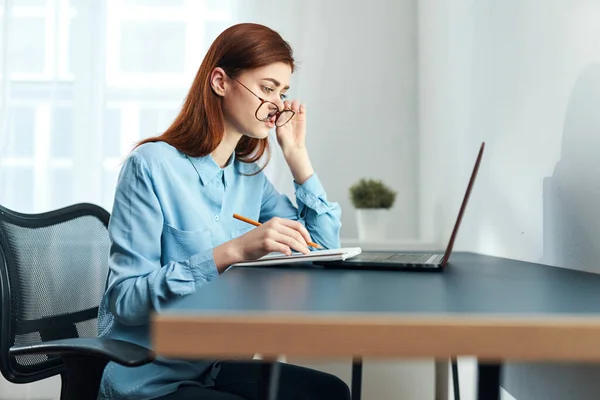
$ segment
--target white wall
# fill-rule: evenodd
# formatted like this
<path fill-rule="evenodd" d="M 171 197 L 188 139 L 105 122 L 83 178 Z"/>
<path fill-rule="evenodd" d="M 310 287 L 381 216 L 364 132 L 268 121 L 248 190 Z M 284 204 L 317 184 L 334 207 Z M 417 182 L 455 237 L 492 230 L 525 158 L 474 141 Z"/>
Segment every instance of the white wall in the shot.
<path fill-rule="evenodd" d="M 293 46 L 300 67 L 293 77 L 291 94 L 307 104 L 308 120 L 307 144 L 315 169 L 322 179 L 330 199 L 340 203 L 342 208 L 342 238 L 357 238 L 354 210 L 349 200 L 348 188 L 361 177 L 380 179 L 399 193 L 391 211 L 388 234 L 390 238 L 414 238 L 418 235 L 417 193 L 418 120 L 417 107 L 417 0 L 391 1 L 387 0 L 363 1 L 329 0 L 297 2 L 297 14 L 278 15 L 279 6 L 273 5 L 268 12 L 257 14 L 255 20 L 267 24 L 280 32 Z M 287 194 L 291 194 L 291 176 L 285 168 L 276 178 L 278 188 L 288 188 Z M 274 164 L 281 165 L 284 161 L 276 156 Z M 277 4 L 271 0 L 262 0 L 266 4 Z"/>
<path fill-rule="evenodd" d="M 419 9 L 421 41 L 420 66 L 421 183 L 423 230 L 434 236 L 437 228 L 432 222 L 427 210 L 438 209 L 443 221 L 441 225 L 446 235 L 452 224 L 480 143 L 484 139 L 487 147 L 480 173 L 457 244 L 458 248 L 534 262 L 542 262 L 562 267 L 599 272 L 600 242 L 600 163 L 597 152 L 600 146 L 600 2 L 591 0 L 492 0 L 464 1 L 421 0 Z M 600 397 L 600 368 L 589 366 L 546 366 L 517 365 L 507 368 L 504 386 L 517 400 L 596 399 Z M 426 155 L 431 151 L 441 159 L 441 168 L 429 162 Z M 465 376 L 464 386 L 473 385 L 473 376 Z M 443 171 L 451 174 L 442 180 Z"/>

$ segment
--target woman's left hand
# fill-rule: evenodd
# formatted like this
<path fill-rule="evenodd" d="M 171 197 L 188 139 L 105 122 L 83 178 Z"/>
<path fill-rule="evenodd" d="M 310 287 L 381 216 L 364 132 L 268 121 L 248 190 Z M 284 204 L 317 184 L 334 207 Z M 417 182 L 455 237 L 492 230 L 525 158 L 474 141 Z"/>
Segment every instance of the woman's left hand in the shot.
<path fill-rule="evenodd" d="M 306 108 L 304 104 L 299 104 L 298 100 L 293 100 L 292 102 L 288 101 L 284 102 L 285 109 L 290 109 L 296 113 L 289 122 L 282 126 L 276 128 L 276 134 L 278 142 L 281 147 L 284 154 L 288 154 L 300 151 L 305 151 L 306 147 Z"/>

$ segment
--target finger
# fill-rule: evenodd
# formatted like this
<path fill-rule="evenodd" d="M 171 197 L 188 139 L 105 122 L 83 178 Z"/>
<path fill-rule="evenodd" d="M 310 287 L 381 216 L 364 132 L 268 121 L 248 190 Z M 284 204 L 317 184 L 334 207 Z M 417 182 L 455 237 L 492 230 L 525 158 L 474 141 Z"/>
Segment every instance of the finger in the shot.
<path fill-rule="evenodd" d="M 292 101 L 291 108 L 293 112 L 297 113 L 299 112 L 299 101 L 296 99 Z"/>
<path fill-rule="evenodd" d="M 286 226 L 285 225 L 281 225 L 280 230 L 280 232 L 284 234 L 293 238 L 300 243 L 305 246 L 309 246 L 308 245 L 304 237 L 301 233 L 294 229 Z"/>
<path fill-rule="evenodd" d="M 284 109 L 291 109 L 291 102 L 289 100 L 285 100 L 284 103 Z"/>
<path fill-rule="evenodd" d="M 306 112 L 306 108 L 305 104 L 300 104 L 299 109 L 299 113 L 301 114 L 305 114 Z"/>
<path fill-rule="evenodd" d="M 274 217 L 262 226 L 267 228 L 266 233 L 267 241 L 270 243 L 274 241 L 285 245 L 304 254 L 310 253 L 307 243 L 304 241 L 303 236 L 293 229 L 281 223 L 285 219 Z M 297 240 L 295 236 L 300 236 Z"/>
<path fill-rule="evenodd" d="M 308 231 L 300 222 L 287 219 L 283 219 L 279 220 L 280 223 L 289 227 L 301 233 L 304 238 L 306 242 L 311 242 L 312 240 Z"/>
<path fill-rule="evenodd" d="M 268 246 L 268 250 L 271 252 L 279 252 L 288 256 L 292 255 L 292 251 L 290 247 L 286 245 L 275 240 L 270 240 Z"/>
<path fill-rule="evenodd" d="M 304 245 L 293 237 L 280 232 L 279 233 L 276 239 L 278 242 L 287 246 L 290 248 L 303 254 L 308 254 L 311 252 L 306 245 Z"/>

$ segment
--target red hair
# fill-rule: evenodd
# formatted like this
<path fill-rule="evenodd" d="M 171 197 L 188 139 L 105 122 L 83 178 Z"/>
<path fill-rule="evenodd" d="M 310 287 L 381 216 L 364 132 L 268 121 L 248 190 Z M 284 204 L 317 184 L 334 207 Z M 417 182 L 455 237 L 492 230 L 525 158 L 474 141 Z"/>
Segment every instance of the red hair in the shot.
<path fill-rule="evenodd" d="M 222 98 L 214 93 L 209 81 L 214 67 L 220 67 L 231 77 L 235 78 L 244 70 L 257 68 L 278 62 L 288 63 L 294 72 L 295 64 L 291 47 L 277 32 L 265 26 L 252 23 L 242 23 L 230 27 L 221 33 L 212 44 L 204 58 L 178 115 L 166 131 L 160 135 L 142 140 L 137 146 L 149 142 L 164 141 L 189 156 L 196 157 L 206 156 L 216 149 L 224 134 L 224 125 L 222 105 Z M 266 153 L 270 155 L 268 138 L 259 139 L 242 136 L 235 150 L 237 160 L 248 163 L 256 162 Z"/>

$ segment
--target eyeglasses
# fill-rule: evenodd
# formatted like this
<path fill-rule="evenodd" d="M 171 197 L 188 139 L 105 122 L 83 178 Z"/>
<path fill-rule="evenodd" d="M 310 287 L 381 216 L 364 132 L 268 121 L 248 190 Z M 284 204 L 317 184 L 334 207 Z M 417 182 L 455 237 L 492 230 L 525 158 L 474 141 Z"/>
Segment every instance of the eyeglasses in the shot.
<path fill-rule="evenodd" d="M 293 110 L 288 109 L 280 110 L 278 106 L 274 103 L 266 100 L 262 98 L 257 95 L 251 90 L 235 78 L 231 78 L 241 85 L 252 94 L 262 102 L 258 107 L 255 113 L 255 117 L 259 120 L 265 122 L 270 120 L 275 116 L 275 124 L 277 127 L 281 127 L 291 120 L 295 113 Z"/>

